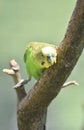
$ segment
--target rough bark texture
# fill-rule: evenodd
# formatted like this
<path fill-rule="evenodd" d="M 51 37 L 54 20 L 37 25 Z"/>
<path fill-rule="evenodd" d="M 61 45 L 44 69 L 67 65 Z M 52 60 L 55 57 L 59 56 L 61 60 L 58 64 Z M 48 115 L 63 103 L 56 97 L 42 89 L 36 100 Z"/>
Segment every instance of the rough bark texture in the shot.
<path fill-rule="evenodd" d="M 58 54 L 57 63 L 45 71 L 40 79 L 30 91 L 26 94 L 25 90 L 23 85 L 22 88 L 18 88 L 16 89 L 18 101 L 17 115 L 18 127 L 19 130 L 45 130 L 46 119 L 47 109 L 52 100 L 58 95 L 64 83 L 70 74 L 76 64 L 76 63 L 82 52 L 84 47 L 84 0 L 77 0 L 76 6 L 74 10 L 67 29 L 65 36 L 63 40 L 60 44 L 58 48 Z M 17 80 L 16 82 L 18 82 Z"/>

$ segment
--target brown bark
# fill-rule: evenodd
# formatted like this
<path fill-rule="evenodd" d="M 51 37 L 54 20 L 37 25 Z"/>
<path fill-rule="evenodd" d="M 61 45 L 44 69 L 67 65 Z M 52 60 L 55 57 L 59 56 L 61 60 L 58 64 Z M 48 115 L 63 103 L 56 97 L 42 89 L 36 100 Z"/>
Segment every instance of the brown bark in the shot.
<path fill-rule="evenodd" d="M 67 29 L 65 36 L 63 40 L 60 44 L 58 48 L 58 54 L 57 63 L 48 69 L 45 70 L 40 79 L 30 91 L 26 94 L 25 90 L 23 85 L 22 88 L 18 88 L 16 89 L 18 102 L 17 114 L 18 128 L 20 130 L 45 130 L 46 118 L 47 109 L 52 100 L 58 95 L 64 83 L 70 74 L 77 62 L 83 50 L 84 46 L 84 0 L 77 0 L 76 6 L 74 10 Z M 20 73 L 18 72 L 20 71 L 14 70 L 16 68 L 11 68 L 13 69 L 15 73 L 13 77 L 17 79 L 17 77 L 16 73 Z M 18 82 L 17 80 L 16 83 Z"/>

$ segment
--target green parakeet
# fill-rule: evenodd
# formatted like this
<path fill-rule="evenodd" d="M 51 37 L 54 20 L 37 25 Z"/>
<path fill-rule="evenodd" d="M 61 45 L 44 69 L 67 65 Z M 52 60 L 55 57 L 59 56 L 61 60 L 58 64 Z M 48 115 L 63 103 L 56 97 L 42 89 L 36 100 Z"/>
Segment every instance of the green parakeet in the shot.
<path fill-rule="evenodd" d="M 56 49 L 57 49 L 56 45 L 51 44 L 47 43 L 37 42 L 30 42 L 27 47 L 26 50 L 25 54 L 24 55 L 24 61 L 26 65 L 26 69 L 30 80 L 32 76 L 37 80 L 39 79 L 42 73 L 45 69 L 49 67 L 55 63 L 56 63 L 56 59 L 57 53 Z"/>
<path fill-rule="evenodd" d="M 26 65 L 26 69 L 28 74 L 28 78 L 30 79 L 24 80 L 23 79 L 13 87 L 15 88 L 19 87 L 29 82 L 27 81 L 30 81 L 31 77 L 33 77 L 37 80 L 39 79 L 43 71 L 48 68 L 55 63 L 56 63 L 57 53 L 57 49 L 56 45 L 51 44 L 47 43 L 37 42 L 30 42 L 27 47 L 24 55 L 24 61 Z"/>

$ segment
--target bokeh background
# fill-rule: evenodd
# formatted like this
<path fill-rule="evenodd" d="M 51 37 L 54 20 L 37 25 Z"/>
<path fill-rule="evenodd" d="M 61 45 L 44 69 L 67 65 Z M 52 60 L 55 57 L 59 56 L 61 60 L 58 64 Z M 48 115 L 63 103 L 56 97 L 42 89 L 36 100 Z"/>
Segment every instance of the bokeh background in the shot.
<path fill-rule="evenodd" d="M 9 60 L 14 59 L 20 64 L 21 68 L 21 73 L 23 78 L 26 78 L 27 74 L 26 73 L 25 66 L 23 61 L 23 57 L 25 50 L 26 45 L 31 41 L 39 41 L 59 44 L 63 38 L 71 15 L 75 5 L 76 1 L 77 0 L 23 0 L 0 0 L 0 130 L 17 130 L 16 109 L 16 105 L 17 103 L 16 98 L 16 94 L 13 88 L 14 83 L 13 82 L 12 78 L 4 74 L 2 71 L 3 68 L 9 68 Z M 84 101 L 84 61 L 83 54 L 82 54 L 77 64 L 72 73 L 68 79 L 68 81 L 71 80 L 75 80 L 81 85 L 77 86 L 72 86 L 62 89 L 58 96 L 55 98 L 49 107 L 48 111 L 47 124 L 47 130 L 82 130 L 83 120 L 83 108 L 82 108 Z M 33 85 L 32 80 L 29 85 L 29 87 L 26 87 L 27 91 L 32 88 L 30 87 L 32 83 L 32 85 Z"/>

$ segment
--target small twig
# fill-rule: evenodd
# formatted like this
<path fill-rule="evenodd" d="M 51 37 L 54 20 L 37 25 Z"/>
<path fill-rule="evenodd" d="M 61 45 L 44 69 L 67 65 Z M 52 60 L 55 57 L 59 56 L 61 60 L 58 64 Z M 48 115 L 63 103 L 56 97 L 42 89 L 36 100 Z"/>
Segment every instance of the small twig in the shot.
<path fill-rule="evenodd" d="M 76 86 L 80 85 L 75 81 L 71 81 L 64 83 L 62 87 L 63 88 L 64 88 L 71 85 L 78 85 Z"/>
<path fill-rule="evenodd" d="M 9 64 L 11 68 L 9 69 L 3 69 L 2 71 L 7 74 L 13 77 L 14 81 L 15 85 L 16 84 L 21 81 L 20 68 L 20 67 L 17 62 L 13 59 L 13 60 L 10 61 Z M 25 86 L 20 86 L 22 87 L 15 88 L 17 95 L 18 101 L 21 101 L 21 99 L 24 99 L 22 98 L 26 96 L 26 93 L 24 87 Z"/>
<path fill-rule="evenodd" d="M 2 71 L 7 74 L 12 76 L 16 75 L 15 74 L 14 70 L 10 69 L 3 69 Z"/>
<path fill-rule="evenodd" d="M 21 79 L 20 71 L 20 67 L 17 62 L 13 59 L 13 60 L 10 61 L 9 64 L 11 68 L 9 69 L 3 69 L 2 71 L 7 74 L 13 77 L 15 84 L 19 82 Z"/>

